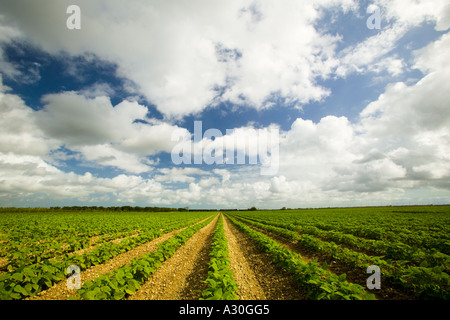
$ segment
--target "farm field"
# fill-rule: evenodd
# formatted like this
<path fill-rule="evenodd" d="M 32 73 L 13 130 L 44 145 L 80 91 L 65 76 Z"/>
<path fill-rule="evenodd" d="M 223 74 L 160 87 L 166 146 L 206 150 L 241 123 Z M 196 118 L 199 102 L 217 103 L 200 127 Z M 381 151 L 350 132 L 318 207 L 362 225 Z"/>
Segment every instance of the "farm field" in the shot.
<path fill-rule="evenodd" d="M 450 236 L 450 206 L 416 206 L 406 207 L 341 208 L 289 210 L 183 212 L 81 211 L 28 210 L 14 212 L 3 209 L 0 215 L 0 300 L 7 300 L 209 300 L 409 300 L 450 300 Z M 375 265 L 380 271 L 378 279 L 367 268 Z M 367 283 L 374 284 L 380 279 L 380 289 L 374 288 Z"/>

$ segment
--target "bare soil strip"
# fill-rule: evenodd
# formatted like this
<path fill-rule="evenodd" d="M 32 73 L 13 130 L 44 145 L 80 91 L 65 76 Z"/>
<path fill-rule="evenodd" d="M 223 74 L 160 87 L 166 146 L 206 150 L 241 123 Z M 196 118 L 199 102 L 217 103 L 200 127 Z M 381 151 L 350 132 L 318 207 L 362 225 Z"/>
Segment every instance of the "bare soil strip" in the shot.
<path fill-rule="evenodd" d="M 131 300 L 198 300 L 201 296 L 201 292 L 208 286 L 202 281 L 207 278 L 208 270 L 209 256 L 212 240 L 219 215 L 217 215 L 211 223 L 201 229 L 195 234 L 180 248 L 175 253 L 172 257 L 163 263 L 147 282 L 143 284 L 139 290 L 127 299 Z"/>
<path fill-rule="evenodd" d="M 106 262 L 106 263 L 94 266 L 84 271 L 80 273 L 82 285 L 85 282 L 90 281 L 100 276 L 131 262 L 132 259 L 137 258 L 147 253 L 157 250 L 157 245 L 165 241 L 180 232 L 186 229 L 187 227 L 173 231 L 153 240 L 143 244 L 129 251 L 120 254 Z M 65 299 L 77 296 L 76 289 L 68 289 L 66 281 L 65 280 L 56 284 L 52 287 L 44 291 L 33 297 L 27 298 L 27 300 L 65 300 Z M 206 219 L 196 223 L 200 223 Z"/>
<path fill-rule="evenodd" d="M 2 268 L 6 266 L 7 264 L 8 266 L 9 260 L 8 258 L 2 258 L 4 257 L 0 258 L 0 268 Z M 5 273 L 2 271 L 0 271 L 0 274 Z"/>
<path fill-rule="evenodd" d="M 97 239 L 96 239 L 92 246 L 91 246 L 75 251 L 68 254 L 69 256 L 74 255 L 81 255 L 85 253 L 90 252 L 97 248 L 102 243 L 98 244 L 95 243 L 99 240 Z M 121 242 L 125 239 L 129 238 L 133 238 L 139 236 L 139 233 L 135 233 L 135 234 L 125 237 L 123 237 L 107 241 L 115 244 L 117 244 Z"/>
<path fill-rule="evenodd" d="M 273 263 L 271 257 L 267 254 L 261 251 L 251 239 L 225 218 L 224 223 L 225 233 L 228 241 L 230 264 L 230 268 L 234 273 L 234 279 L 238 286 L 238 295 L 241 300 L 301 300 L 306 299 L 306 294 L 292 278 L 290 274 Z"/>

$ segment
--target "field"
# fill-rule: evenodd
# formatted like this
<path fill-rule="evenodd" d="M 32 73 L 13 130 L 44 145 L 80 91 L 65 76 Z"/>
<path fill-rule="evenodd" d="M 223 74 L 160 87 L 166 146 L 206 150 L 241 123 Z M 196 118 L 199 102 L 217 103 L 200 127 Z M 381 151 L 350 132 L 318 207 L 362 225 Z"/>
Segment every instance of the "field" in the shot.
<path fill-rule="evenodd" d="M 0 214 L 0 300 L 62 300 L 71 299 L 94 300 L 319 300 L 399 300 L 449 300 L 450 206 L 415 206 L 408 207 L 341 208 L 263 211 L 195 212 L 145 212 L 92 210 L 88 211 L 40 210 L 29 209 L 15 212 L 4 209 Z M 375 266 L 375 273 L 368 266 Z"/>

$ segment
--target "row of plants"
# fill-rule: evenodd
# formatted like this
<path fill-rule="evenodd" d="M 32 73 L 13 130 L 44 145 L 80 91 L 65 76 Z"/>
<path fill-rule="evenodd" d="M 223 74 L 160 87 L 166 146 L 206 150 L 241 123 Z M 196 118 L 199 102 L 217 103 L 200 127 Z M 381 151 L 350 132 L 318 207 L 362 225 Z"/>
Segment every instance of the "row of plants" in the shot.
<path fill-rule="evenodd" d="M 8 259 L 8 263 L 0 267 L 0 271 L 4 271 L 13 272 L 24 266 L 40 263 L 45 263 L 46 260 L 53 259 L 67 259 L 67 257 L 74 254 L 78 251 L 84 249 L 89 249 L 93 250 L 114 240 L 120 240 L 120 242 L 131 236 L 143 238 L 142 241 L 149 238 L 145 231 L 143 232 L 138 232 L 134 230 L 126 232 L 117 232 L 113 234 L 109 234 L 98 237 L 94 243 L 91 238 L 85 237 L 74 237 L 62 242 L 54 241 L 43 245 L 39 251 L 29 246 L 24 246 L 13 249 L 9 249 L 12 251 L 7 255 L 4 256 Z M 137 239 L 136 243 L 140 243 L 141 239 Z"/>
<path fill-rule="evenodd" d="M 239 212 L 239 214 L 248 217 L 256 217 L 263 220 L 276 221 L 303 227 L 315 227 L 324 231 L 335 231 L 350 234 L 362 238 L 401 243 L 422 249 L 436 250 L 446 254 L 450 254 L 450 206 L 425 206 L 421 207 L 396 207 L 339 208 L 299 210 L 273 211 Z"/>
<path fill-rule="evenodd" d="M 367 292 L 362 286 L 346 281 L 345 274 L 339 276 L 324 269 L 318 265 L 317 261 L 305 262 L 300 255 L 287 249 L 277 242 L 262 233 L 257 231 L 241 222 L 228 216 L 233 223 L 240 229 L 251 237 L 263 251 L 271 255 L 273 261 L 291 273 L 293 277 L 307 293 L 308 299 L 317 300 L 371 300 L 376 299 L 374 295 Z"/>
<path fill-rule="evenodd" d="M 200 229 L 211 222 L 212 217 L 207 220 L 190 227 L 182 231 L 169 239 L 158 245 L 158 249 L 152 253 L 145 254 L 138 259 L 133 259 L 130 264 L 121 267 L 110 273 L 105 274 L 92 281 L 86 282 L 77 292 L 79 299 L 88 300 L 122 300 L 135 293 L 146 280 L 161 266 L 163 262 L 172 257 L 177 249 L 186 243 L 186 241 Z"/>
<path fill-rule="evenodd" d="M 165 233 L 185 227 L 198 220 L 205 215 L 193 216 L 190 219 L 179 221 L 172 221 L 170 227 L 166 225 L 164 231 L 157 222 L 153 227 L 149 226 L 137 237 L 128 237 L 119 243 L 107 242 L 97 246 L 92 250 L 79 255 L 78 254 L 72 255 L 65 254 L 54 258 L 42 261 L 38 263 L 30 264 L 25 260 L 23 264 L 13 270 L 0 275 L 0 300 L 17 300 L 31 297 L 65 279 L 66 275 L 65 273 L 68 266 L 75 265 L 79 267 L 81 271 L 91 267 L 105 262 L 121 253 L 128 251 L 144 243 L 161 236 Z"/>
<path fill-rule="evenodd" d="M 215 230 L 211 249 L 208 276 L 205 281 L 209 286 L 203 291 L 201 300 L 234 300 L 238 298 L 237 293 L 236 295 L 237 285 L 233 278 L 233 273 L 230 269 L 230 262 L 228 254 L 228 243 L 225 234 L 223 219 L 223 215 L 221 214 Z"/>
<path fill-rule="evenodd" d="M 431 299 L 450 299 L 450 278 L 445 271 L 445 265 L 430 268 L 411 266 L 405 266 L 400 262 L 385 260 L 381 257 L 368 255 L 363 253 L 357 252 L 341 246 L 331 241 L 327 242 L 307 234 L 302 234 L 283 228 L 264 223 L 262 223 L 240 217 L 240 219 L 251 225 L 295 241 L 302 246 L 345 264 L 351 268 L 358 268 L 364 273 L 369 265 L 378 265 L 382 271 L 383 278 L 393 285 L 395 285 L 410 293 L 418 298 Z"/>
<path fill-rule="evenodd" d="M 400 220 L 391 222 L 398 225 L 397 227 L 389 226 L 383 227 L 376 224 L 376 222 L 359 225 L 356 222 L 354 225 L 348 224 L 337 224 L 330 229 L 328 224 L 325 228 L 324 224 L 319 224 L 315 225 L 320 229 L 325 230 L 334 230 L 340 232 L 352 234 L 359 237 L 376 240 L 394 242 L 426 249 L 434 249 L 446 254 L 450 254 L 449 246 L 450 242 L 447 236 L 446 231 L 429 229 L 427 230 L 416 230 L 414 227 L 410 226 L 410 230 L 404 226 L 403 221 Z"/>
<path fill-rule="evenodd" d="M 8 264 L 1 266 L 0 271 L 12 271 L 25 264 L 30 265 L 68 253 L 74 252 L 91 246 L 91 240 L 95 235 L 98 244 L 135 234 L 136 230 L 156 227 L 157 224 L 162 228 L 174 221 L 174 216 L 155 215 L 149 216 L 139 215 L 119 216 L 115 214 L 88 214 L 64 213 L 59 214 L 51 213 L 40 213 L 38 217 L 30 213 L 24 214 L 16 213 L 17 217 L 5 214 L 0 215 L 0 224 L 1 228 L 9 227 L 7 238 L 2 243 L 2 250 L 0 256 L 8 261 Z M 23 223 L 25 218 L 29 219 L 27 223 Z M 21 233 L 22 237 L 18 237 Z"/>
<path fill-rule="evenodd" d="M 35 230 L 40 230 L 35 238 L 29 234 L 31 226 L 20 226 L 17 222 L 24 218 L 19 216 L 14 227 L 15 233 L 23 227 L 24 231 L 24 238 L 20 240 L 10 240 L 5 243 L 6 253 L 2 256 L 9 262 L 0 267 L 0 271 L 13 271 L 20 267 L 37 263 L 60 256 L 60 257 L 92 246 L 91 241 L 96 236 L 96 246 L 101 245 L 109 241 L 135 235 L 146 237 L 145 230 L 160 229 L 169 229 L 174 225 L 186 225 L 194 222 L 202 216 L 207 215 L 171 213 L 156 213 L 152 214 L 132 213 L 123 213 L 120 217 L 116 212 L 109 215 L 105 213 L 87 213 L 77 214 L 73 213 L 49 214 L 41 213 L 42 221 L 38 223 L 31 218 L 30 225 L 35 225 Z M 38 236 L 48 230 L 54 236 L 54 240 L 49 236 Z M 67 218 L 76 226 L 68 229 Z M 0 224 L 4 223 L 5 213 L 0 218 Z M 66 230 L 68 234 L 59 235 Z M 78 230 L 79 234 L 72 231 Z"/>
<path fill-rule="evenodd" d="M 313 226 L 305 226 L 295 225 L 277 221 L 246 217 L 246 219 L 301 233 L 315 236 L 326 241 L 332 241 L 336 243 L 346 245 L 361 251 L 368 252 L 381 256 L 388 259 L 397 260 L 402 260 L 402 264 L 409 264 L 422 267 L 444 266 L 447 273 L 450 271 L 450 256 L 443 253 L 435 249 L 423 249 L 400 242 L 396 241 L 387 241 L 368 239 L 354 236 L 354 235 L 332 230 L 327 231 Z"/>

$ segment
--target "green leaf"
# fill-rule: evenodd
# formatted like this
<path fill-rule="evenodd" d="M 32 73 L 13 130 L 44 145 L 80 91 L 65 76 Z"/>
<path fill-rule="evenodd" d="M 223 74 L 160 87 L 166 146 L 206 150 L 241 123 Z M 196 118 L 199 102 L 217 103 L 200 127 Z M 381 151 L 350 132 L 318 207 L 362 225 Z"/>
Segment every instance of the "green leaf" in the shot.
<path fill-rule="evenodd" d="M 117 300 L 122 300 L 125 296 L 125 292 L 116 292 L 114 295 L 114 299 Z"/>
<path fill-rule="evenodd" d="M 17 272 L 12 275 L 12 279 L 18 281 L 23 281 L 24 275 L 22 273 L 18 272 Z"/>
<path fill-rule="evenodd" d="M 17 285 L 14 287 L 14 291 L 20 293 L 25 296 L 28 296 L 29 294 L 21 285 Z"/>
<path fill-rule="evenodd" d="M 33 277 L 35 276 L 35 272 L 30 268 L 26 267 L 27 268 L 24 268 L 22 272 L 23 272 L 23 274 L 27 275 L 25 276 Z"/>
<path fill-rule="evenodd" d="M 214 296 L 213 298 L 217 300 L 221 300 L 223 294 L 222 289 L 223 288 L 218 288 L 216 291 L 215 289 Z"/>
<path fill-rule="evenodd" d="M 320 288 L 328 293 L 332 293 L 334 291 L 332 289 L 327 287 L 328 286 L 322 285 Z"/>
<path fill-rule="evenodd" d="M 93 291 L 87 291 L 83 296 L 84 299 L 87 300 L 96 300 L 95 296 L 95 292 Z"/>
<path fill-rule="evenodd" d="M 18 300 L 22 298 L 22 296 L 18 293 L 14 293 L 14 292 L 10 294 L 10 297 L 13 299 Z"/>
<path fill-rule="evenodd" d="M 209 287 L 213 289 L 216 288 L 217 284 L 218 283 L 214 280 L 210 278 L 206 279 L 205 282 L 209 284 Z"/>
<path fill-rule="evenodd" d="M 49 288 L 51 288 L 53 284 L 52 285 L 52 281 L 48 280 L 44 280 L 45 285 Z"/>
<path fill-rule="evenodd" d="M 29 293 L 27 294 L 31 294 L 33 290 L 33 288 L 31 284 L 29 283 L 28 282 L 25 286 L 25 290 Z"/>
<path fill-rule="evenodd" d="M 18 283 L 16 286 L 15 284 L 13 291 L 16 292 L 20 293 L 22 289 L 22 288 Z"/>

